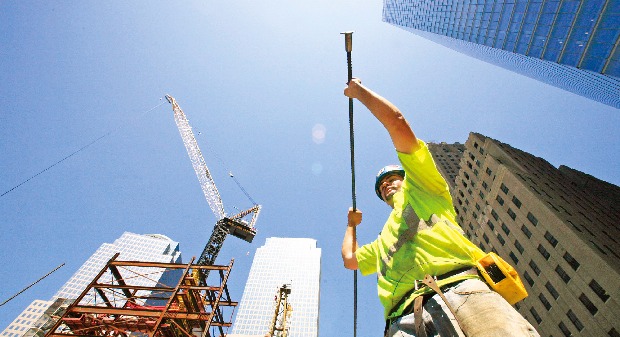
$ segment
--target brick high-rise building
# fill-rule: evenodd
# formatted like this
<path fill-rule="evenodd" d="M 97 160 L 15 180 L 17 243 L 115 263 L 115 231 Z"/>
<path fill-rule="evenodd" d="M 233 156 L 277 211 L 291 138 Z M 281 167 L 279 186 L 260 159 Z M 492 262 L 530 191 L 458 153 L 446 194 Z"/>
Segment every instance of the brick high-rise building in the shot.
<path fill-rule="evenodd" d="M 452 194 L 460 225 L 471 240 L 486 251 L 494 251 L 514 265 L 524 281 L 529 297 L 515 306 L 544 336 L 620 336 L 620 222 L 620 208 L 619 203 L 620 188 L 573 169 L 563 166 L 556 168 L 543 159 L 477 133 L 471 133 L 466 143 L 459 173 Z"/>
<path fill-rule="evenodd" d="M 447 182 L 451 190 L 454 190 L 456 178 L 459 174 L 461 158 L 465 149 L 464 145 L 459 143 L 449 144 L 444 142 L 438 143 L 429 143 L 427 145 L 433 157 L 439 171 Z"/>

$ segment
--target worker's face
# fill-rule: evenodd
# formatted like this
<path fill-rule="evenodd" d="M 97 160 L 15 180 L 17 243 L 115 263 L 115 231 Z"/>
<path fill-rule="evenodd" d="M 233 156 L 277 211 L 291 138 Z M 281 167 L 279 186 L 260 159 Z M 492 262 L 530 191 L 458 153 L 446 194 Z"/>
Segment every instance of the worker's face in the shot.
<path fill-rule="evenodd" d="M 382 199 L 391 206 L 393 206 L 393 202 L 392 199 L 394 194 L 401 190 L 402 185 L 403 181 L 401 176 L 397 174 L 390 174 L 382 179 L 379 188 L 380 194 Z"/>

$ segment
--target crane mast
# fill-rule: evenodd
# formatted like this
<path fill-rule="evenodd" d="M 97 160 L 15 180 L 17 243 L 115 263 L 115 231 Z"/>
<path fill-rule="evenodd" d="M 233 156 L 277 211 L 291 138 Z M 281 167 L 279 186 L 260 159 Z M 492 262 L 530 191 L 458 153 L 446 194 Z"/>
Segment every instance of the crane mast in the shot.
<path fill-rule="evenodd" d="M 203 251 L 197 261 L 197 265 L 213 265 L 222 246 L 228 234 L 235 236 L 251 243 L 256 233 L 254 226 L 260 212 L 261 206 L 256 204 L 250 208 L 229 217 L 225 212 L 221 197 L 194 136 L 192 129 L 186 116 L 174 98 L 166 94 L 166 98 L 172 106 L 174 114 L 174 118 L 188 154 L 204 195 L 217 220 L 210 238 Z M 205 283 L 209 270 L 205 270 L 200 277 L 201 283 Z"/>
<path fill-rule="evenodd" d="M 284 284 L 280 287 L 276 297 L 276 301 L 274 314 L 271 322 L 269 331 L 265 337 L 287 337 L 289 330 L 288 325 L 288 321 L 292 313 L 293 309 L 289 302 L 288 296 L 290 295 L 291 291 L 291 284 Z"/>

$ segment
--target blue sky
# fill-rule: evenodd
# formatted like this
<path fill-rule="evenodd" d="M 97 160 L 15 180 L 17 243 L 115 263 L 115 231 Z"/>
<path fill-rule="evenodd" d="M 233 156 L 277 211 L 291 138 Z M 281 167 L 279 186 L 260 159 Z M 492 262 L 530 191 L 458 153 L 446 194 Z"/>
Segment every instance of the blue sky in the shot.
<path fill-rule="evenodd" d="M 162 233 L 180 242 L 185 261 L 201 252 L 216 221 L 200 189 L 167 103 L 145 114 L 160 103 L 166 93 L 174 96 L 187 115 L 229 213 L 252 205 L 228 176 L 230 170 L 254 199 L 264 207 L 257 224 L 259 233 L 252 244 L 230 237 L 217 261 L 224 263 L 235 257 L 235 266 L 230 284 L 233 298 L 240 299 L 254 252 L 269 236 L 315 238 L 323 251 L 322 264 L 320 335 L 327 336 L 352 332 L 352 274 L 341 266 L 340 245 L 351 200 L 347 100 L 342 94 L 347 75 L 343 31 L 353 30 L 353 74 L 401 108 L 420 138 L 428 141 L 465 142 L 470 131 L 479 132 L 545 159 L 555 165 L 566 165 L 619 185 L 618 155 L 620 111 L 465 56 L 381 21 L 381 1 L 241 1 L 232 2 L 210 1 L 167 2 L 163 1 L 0 1 L 0 140 L 0 189 L 3 193 L 104 134 L 111 134 L 0 198 L 0 253 L 5 262 L 0 275 L 0 302 L 65 261 L 65 267 L 0 308 L 0 329 L 4 327 L 34 299 L 48 299 L 103 242 L 111 242 L 125 231 L 140 233 Z M 397 160 L 386 132 L 360 104 L 355 106 L 357 205 L 364 213 L 364 221 L 357 234 L 361 244 L 372 241 L 390 210 L 373 195 L 374 176 L 379 167 Z M 384 328 L 373 276 L 359 278 L 359 336 L 378 336 Z M 313 129 L 324 130 L 324 138 L 313 138 Z"/>

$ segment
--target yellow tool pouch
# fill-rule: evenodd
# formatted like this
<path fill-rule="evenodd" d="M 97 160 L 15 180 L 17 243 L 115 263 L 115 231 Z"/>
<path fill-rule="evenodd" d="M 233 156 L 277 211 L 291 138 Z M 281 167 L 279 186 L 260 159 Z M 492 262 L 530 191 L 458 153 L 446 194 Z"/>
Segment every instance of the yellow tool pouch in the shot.
<path fill-rule="evenodd" d="M 499 256 L 492 252 L 485 255 L 477 261 L 476 265 L 480 273 L 492 289 L 498 293 L 512 305 L 522 300 L 528 296 L 527 292 L 518 274 L 514 268 Z"/>

